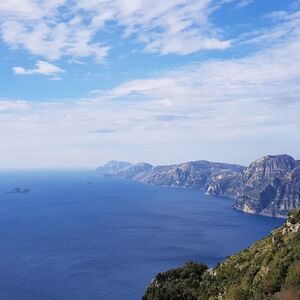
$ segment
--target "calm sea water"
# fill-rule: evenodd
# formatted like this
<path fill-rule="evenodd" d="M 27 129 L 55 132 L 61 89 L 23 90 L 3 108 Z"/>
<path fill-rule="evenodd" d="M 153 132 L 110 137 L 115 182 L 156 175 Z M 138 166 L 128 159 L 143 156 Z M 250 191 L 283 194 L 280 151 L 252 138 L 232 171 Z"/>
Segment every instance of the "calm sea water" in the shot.
<path fill-rule="evenodd" d="M 211 266 L 268 234 L 270 230 L 282 224 L 284 220 L 248 215 L 229 209 L 233 201 L 222 198 L 207 197 L 201 191 L 149 186 L 133 182 L 108 179 L 98 179 L 93 172 L 0 172 L 0 300 L 131 300 L 140 299 L 143 292 L 156 273 L 179 265 L 189 260 L 201 261 Z M 31 189 L 29 194 L 6 193 L 16 187 Z"/>

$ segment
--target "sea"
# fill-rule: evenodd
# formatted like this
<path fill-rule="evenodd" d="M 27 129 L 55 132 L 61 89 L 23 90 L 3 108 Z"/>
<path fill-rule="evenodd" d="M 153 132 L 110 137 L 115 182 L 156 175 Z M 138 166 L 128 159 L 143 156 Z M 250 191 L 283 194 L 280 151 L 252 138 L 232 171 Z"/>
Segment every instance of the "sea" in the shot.
<path fill-rule="evenodd" d="M 198 190 L 145 185 L 137 182 L 111 178 L 101 179 L 95 171 L 77 170 L 67 171 L 41 170 L 37 171 L 0 171 L 0 300 L 140 300 L 148 285 L 157 273 L 180 266 L 188 261 L 202 262 L 213 267 L 230 255 L 238 252 L 255 241 L 269 234 L 272 229 L 281 225 L 285 220 L 247 214 L 231 209 L 233 201 L 227 198 L 206 196 L 202 191 Z"/>

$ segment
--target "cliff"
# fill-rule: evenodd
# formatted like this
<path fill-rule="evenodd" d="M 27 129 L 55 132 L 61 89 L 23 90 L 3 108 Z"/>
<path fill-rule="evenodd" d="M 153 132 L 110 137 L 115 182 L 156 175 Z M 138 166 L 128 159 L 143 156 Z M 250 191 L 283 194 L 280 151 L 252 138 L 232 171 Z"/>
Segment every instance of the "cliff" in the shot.
<path fill-rule="evenodd" d="M 182 267 L 158 274 L 146 290 L 143 300 L 171 300 L 175 299 L 186 300 L 253 300 L 281 299 L 292 300 L 300 299 L 300 211 L 292 211 L 289 215 L 287 222 L 281 227 L 275 230 L 267 237 L 255 243 L 250 247 L 239 253 L 230 257 L 214 268 L 210 269 L 205 265 L 191 262 L 186 264 Z"/>
<path fill-rule="evenodd" d="M 294 160 L 291 156 L 285 155 L 278 155 L 274 156 L 268 155 L 257 160 L 250 164 L 248 168 L 239 173 L 233 173 L 216 176 L 211 177 L 207 185 L 207 194 L 211 195 L 232 197 L 237 200 L 233 208 L 249 213 L 258 214 L 276 217 L 283 217 L 287 216 L 288 212 L 293 209 L 300 209 L 300 162 Z"/>
<path fill-rule="evenodd" d="M 230 197 L 236 200 L 233 208 L 249 213 L 275 217 L 286 217 L 289 211 L 293 209 L 300 209 L 300 162 L 287 155 L 269 155 L 253 161 L 247 168 L 238 165 L 212 162 L 202 160 L 166 166 L 153 166 L 147 163 L 132 164 L 125 162 L 118 162 L 112 161 L 97 170 L 103 176 L 112 176 L 139 181 L 143 183 L 176 187 L 194 188 L 203 189 L 209 195 Z"/>

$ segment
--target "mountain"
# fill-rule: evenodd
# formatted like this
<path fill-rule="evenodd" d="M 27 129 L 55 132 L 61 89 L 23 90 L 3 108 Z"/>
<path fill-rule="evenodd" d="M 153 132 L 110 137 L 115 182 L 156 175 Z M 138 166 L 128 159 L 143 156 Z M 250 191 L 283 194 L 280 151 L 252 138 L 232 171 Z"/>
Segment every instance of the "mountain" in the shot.
<path fill-rule="evenodd" d="M 128 179 L 137 180 L 138 176 L 142 176 L 154 167 L 152 165 L 144 162 L 140 162 L 142 163 L 133 164 L 128 166 L 124 168 L 122 168 L 116 171 L 111 175 L 113 176 L 122 177 L 120 178 Z"/>
<path fill-rule="evenodd" d="M 237 200 L 233 208 L 249 213 L 258 214 L 276 217 L 283 217 L 287 216 L 288 212 L 293 209 L 300 209 L 300 161 L 296 161 L 291 156 L 285 155 L 277 155 L 275 156 L 269 155 L 254 161 L 240 173 L 236 172 L 212 176 L 208 182 L 207 187 L 207 194 L 218 196 L 226 196 Z"/>
<path fill-rule="evenodd" d="M 149 184 L 169 186 L 177 187 L 196 188 L 205 188 L 206 185 L 210 177 L 216 174 L 225 174 L 233 172 L 237 172 L 245 169 L 242 166 L 204 161 L 196 161 L 167 166 L 158 166 L 153 168 L 146 173 L 142 177 L 138 176 L 138 180 L 144 183 Z"/>
<path fill-rule="evenodd" d="M 205 190 L 208 195 L 221 196 L 229 197 L 236 200 L 233 208 L 249 213 L 275 217 L 286 217 L 289 211 L 293 209 L 300 209 L 300 162 L 288 155 L 270 155 L 257 159 L 246 168 L 240 165 L 211 162 L 203 160 L 165 166 L 153 166 L 147 163 L 132 164 L 124 162 L 118 162 L 112 161 L 97 170 L 103 176 L 114 176 L 126 179 L 134 180 L 148 184 L 190 188 L 197 188 Z"/>
<path fill-rule="evenodd" d="M 244 168 L 244 167 L 237 165 L 204 161 L 194 161 L 185 163 L 166 166 L 155 166 L 145 163 L 141 163 L 128 165 L 123 168 L 119 168 L 112 171 L 110 167 L 107 172 L 103 172 L 106 168 L 105 166 L 100 169 L 103 176 L 114 176 L 126 179 L 130 179 L 149 184 L 178 187 L 197 188 L 205 188 L 206 185 L 210 177 L 216 174 L 225 174 L 235 172 L 241 172 Z"/>
<path fill-rule="evenodd" d="M 251 300 L 266 300 L 271 299 L 276 300 L 295 300 L 300 299 L 300 211 L 292 211 L 289 215 L 287 222 L 281 227 L 275 230 L 267 237 L 255 243 L 251 246 L 238 254 L 232 256 L 212 269 L 208 269 L 207 265 L 190 262 L 179 268 L 170 270 L 164 273 L 160 273 L 155 277 L 143 296 L 143 300 Z"/>
<path fill-rule="evenodd" d="M 112 174 L 117 171 L 123 168 L 125 168 L 133 164 L 129 163 L 130 162 L 121 162 L 112 160 L 112 161 L 107 162 L 105 165 L 98 168 L 96 170 L 99 174 L 103 175 L 107 175 Z"/>

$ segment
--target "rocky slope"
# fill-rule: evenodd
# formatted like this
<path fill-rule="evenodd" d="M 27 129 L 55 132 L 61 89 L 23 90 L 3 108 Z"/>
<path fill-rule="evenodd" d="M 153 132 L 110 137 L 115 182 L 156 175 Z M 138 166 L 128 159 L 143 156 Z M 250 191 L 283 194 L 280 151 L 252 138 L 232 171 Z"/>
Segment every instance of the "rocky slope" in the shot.
<path fill-rule="evenodd" d="M 295 300 L 300 299 L 300 212 L 298 211 L 291 212 L 287 221 L 283 226 L 275 230 L 267 237 L 257 242 L 240 253 L 230 257 L 213 269 L 208 269 L 206 265 L 191 262 L 179 268 L 170 270 L 164 273 L 159 273 L 146 290 L 143 300 L 246 300 L 265 300 L 269 299 L 278 300 Z"/>
<path fill-rule="evenodd" d="M 279 155 L 273 156 L 269 155 L 261 158 L 250 164 L 248 168 L 239 173 L 235 172 L 224 174 L 218 174 L 210 178 L 207 185 L 207 194 L 219 196 L 225 196 L 233 198 L 237 200 L 233 208 L 249 213 L 258 214 L 269 216 L 285 217 L 291 209 L 300 209 L 300 162 L 294 160 L 291 156 L 285 155 Z"/>

